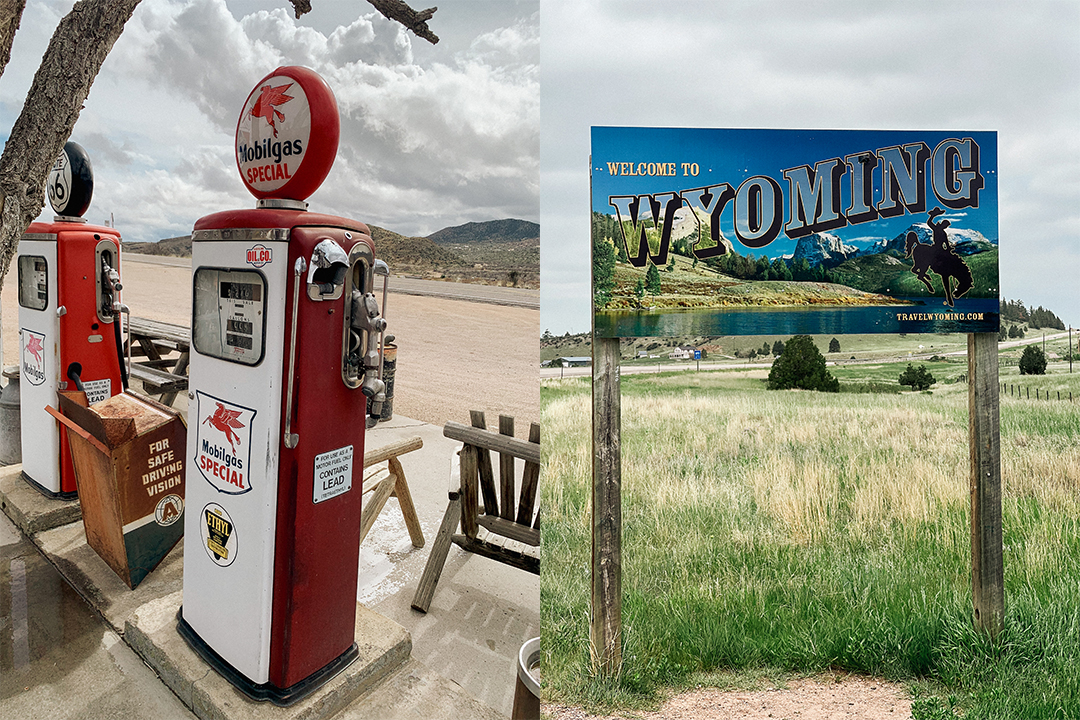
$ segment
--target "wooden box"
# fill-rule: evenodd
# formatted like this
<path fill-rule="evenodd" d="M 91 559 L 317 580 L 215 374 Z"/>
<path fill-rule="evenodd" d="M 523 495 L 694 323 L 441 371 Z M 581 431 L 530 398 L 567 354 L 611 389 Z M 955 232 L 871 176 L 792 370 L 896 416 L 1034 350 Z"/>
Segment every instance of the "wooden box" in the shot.
<path fill-rule="evenodd" d="M 68 429 L 86 535 L 88 543 L 130 588 L 134 589 L 164 558 L 182 537 L 184 528 L 184 455 L 186 451 L 186 426 L 182 417 L 170 407 L 127 392 L 88 407 L 85 394 L 80 392 L 58 392 L 59 413 L 49 409 Z"/>

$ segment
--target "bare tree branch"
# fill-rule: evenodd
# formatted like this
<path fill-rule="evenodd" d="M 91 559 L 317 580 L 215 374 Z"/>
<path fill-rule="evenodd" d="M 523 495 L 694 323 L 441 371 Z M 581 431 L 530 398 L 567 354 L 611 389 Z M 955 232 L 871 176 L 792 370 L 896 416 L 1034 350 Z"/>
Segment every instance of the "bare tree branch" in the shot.
<path fill-rule="evenodd" d="M 419 37 L 435 44 L 440 40 L 428 27 L 427 23 L 433 16 L 438 8 L 434 7 L 419 11 L 413 10 L 404 0 L 368 0 L 383 16 L 390 20 L 400 23 Z M 312 10 L 309 0 L 290 0 L 297 18 Z"/>
<path fill-rule="evenodd" d="M 438 42 L 439 38 L 431 32 L 427 25 L 427 20 L 431 19 L 438 8 L 434 7 L 418 12 L 414 10 L 407 4 L 401 0 L 368 0 L 377 10 L 390 20 L 396 20 L 420 37 L 434 44 Z"/>
<path fill-rule="evenodd" d="M 290 0 L 290 1 L 294 7 L 296 19 L 299 19 L 302 15 L 307 13 L 312 10 L 309 0 Z"/>
<path fill-rule="evenodd" d="M 14 36 L 20 24 L 22 14 L 25 7 L 25 0 L 0 0 L 0 77 L 2 75 L 10 56 L 10 52 Z"/>
<path fill-rule="evenodd" d="M 140 0 L 80 0 L 57 26 L 34 79 L 21 112 L 12 129 L 0 160 L 0 278 L 5 276 L 17 248 L 19 237 L 44 206 L 44 187 L 48 172 L 70 135 L 101 66 Z"/>

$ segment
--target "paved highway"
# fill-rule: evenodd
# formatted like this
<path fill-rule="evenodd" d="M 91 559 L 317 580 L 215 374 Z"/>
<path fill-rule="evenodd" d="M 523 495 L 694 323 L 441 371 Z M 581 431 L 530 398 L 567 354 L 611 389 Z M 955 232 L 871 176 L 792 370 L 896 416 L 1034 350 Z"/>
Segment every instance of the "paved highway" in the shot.
<path fill-rule="evenodd" d="M 431 280 L 391 275 L 389 285 L 389 293 L 395 293 L 436 297 L 491 304 L 539 309 L 540 301 L 539 290 L 518 288 L 492 286 Z M 124 253 L 122 257 L 123 262 L 131 262 L 191 268 L 191 258 Z M 381 282 L 376 279 L 376 292 L 381 292 Z"/>
<path fill-rule="evenodd" d="M 643 364 L 621 365 L 619 370 L 621 375 L 681 371 L 708 370 L 745 370 L 752 369 L 767 370 L 771 369 L 772 361 L 761 363 L 706 362 L 684 361 L 677 363 L 666 362 L 648 365 Z M 879 364 L 891 362 L 910 362 L 922 360 L 928 360 L 936 355 L 947 356 L 966 356 L 967 350 L 949 352 L 927 352 L 906 356 L 886 356 L 840 361 L 843 365 L 866 364 Z M 570 377 L 592 376 L 592 366 L 563 368 L 555 367 L 540 368 L 541 379 Z M 1023 339 L 998 342 L 999 350 L 1044 342 L 1043 336 L 1032 336 Z M 1046 341 L 1061 339 L 1069 337 L 1069 332 L 1058 332 L 1044 336 Z M 834 366 L 839 363 L 827 360 L 827 366 Z"/>

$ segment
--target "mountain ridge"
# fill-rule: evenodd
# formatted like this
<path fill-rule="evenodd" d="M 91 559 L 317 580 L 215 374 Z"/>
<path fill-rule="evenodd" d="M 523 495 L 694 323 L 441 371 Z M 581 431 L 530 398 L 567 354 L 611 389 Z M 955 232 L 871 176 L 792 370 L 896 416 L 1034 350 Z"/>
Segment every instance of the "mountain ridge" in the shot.
<path fill-rule="evenodd" d="M 378 258 L 387 262 L 393 274 L 408 274 L 424 277 L 476 283 L 533 287 L 539 287 L 539 225 L 528 221 L 505 219 L 471 223 L 445 228 L 428 236 L 405 236 L 388 229 L 369 224 Z M 191 257 L 191 236 L 179 236 L 152 243 L 138 242 L 124 242 L 122 246 L 124 252 L 183 257 Z M 441 243 L 434 240 L 435 236 L 441 237 Z"/>

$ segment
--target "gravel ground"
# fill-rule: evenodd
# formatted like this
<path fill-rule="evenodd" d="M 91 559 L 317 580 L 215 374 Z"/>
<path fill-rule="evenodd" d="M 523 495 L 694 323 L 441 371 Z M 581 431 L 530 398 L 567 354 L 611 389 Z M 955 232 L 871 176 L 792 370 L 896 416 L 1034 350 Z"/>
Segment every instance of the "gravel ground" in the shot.
<path fill-rule="evenodd" d="M 659 710 L 614 716 L 593 716 L 578 708 L 556 705 L 543 705 L 543 717 L 555 720 L 620 720 L 625 717 L 646 720 L 860 720 L 906 719 L 911 717 L 910 700 L 903 686 L 860 676 L 824 676 L 790 681 L 785 688 L 759 691 L 723 691 L 712 689 L 701 689 L 674 696 L 663 703 Z"/>
<path fill-rule="evenodd" d="M 499 413 L 516 417 L 516 435 L 527 438 L 529 422 L 539 422 L 539 311 L 462 301 L 390 293 L 385 310 L 390 332 L 397 337 L 398 352 L 394 405 L 394 414 L 442 426 L 448 419 L 468 423 L 470 409 L 486 410 L 489 428 L 497 425 Z M 186 325 L 190 322 L 191 284 L 189 269 L 132 262 L 123 263 L 123 299 L 136 316 Z M 3 364 L 11 365 L 19 363 L 17 282 L 14 263 L 0 295 L 3 320 Z"/>

